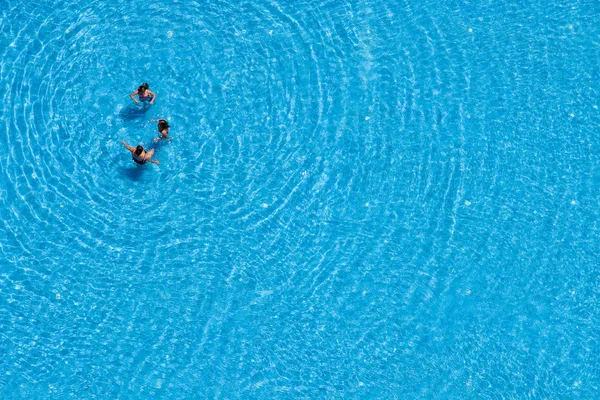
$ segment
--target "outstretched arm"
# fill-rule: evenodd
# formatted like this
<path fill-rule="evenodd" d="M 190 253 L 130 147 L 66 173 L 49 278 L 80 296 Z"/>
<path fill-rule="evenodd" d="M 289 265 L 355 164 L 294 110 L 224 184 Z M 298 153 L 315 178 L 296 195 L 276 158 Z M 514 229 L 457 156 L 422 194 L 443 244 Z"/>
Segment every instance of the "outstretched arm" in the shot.
<path fill-rule="evenodd" d="M 130 98 L 136 102 L 136 104 L 139 104 L 139 102 L 134 96 L 138 94 L 138 91 L 137 90 L 135 91 L 130 94 Z"/>
<path fill-rule="evenodd" d="M 159 161 L 151 159 L 151 158 L 153 155 L 155 150 L 153 149 L 152 149 L 144 153 L 143 159 L 154 164 L 159 165 L 160 163 Z"/>
<path fill-rule="evenodd" d="M 126 143 L 125 140 L 122 140 L 122 142 L 127 149 L 131 152 L 133 153 L 135 150 L 136 149 Z"/>

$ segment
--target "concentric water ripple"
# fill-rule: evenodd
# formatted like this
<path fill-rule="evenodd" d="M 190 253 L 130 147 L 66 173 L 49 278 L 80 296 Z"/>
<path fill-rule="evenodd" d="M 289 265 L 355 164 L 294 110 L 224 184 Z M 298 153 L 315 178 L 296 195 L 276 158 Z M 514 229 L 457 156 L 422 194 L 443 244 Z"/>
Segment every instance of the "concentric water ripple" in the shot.
<path fill-rule="evenodd" d="M 598 367 L 598 153 L 599 5 L 587 0 L 544 4 L 377 1 L 258 1 L 58 2 L 10 0 L 0 4 L 1 99 L 0 156 L 0 390 L 5 398 L 595 398 L 600 382 Z M 122 141 L 154 148 L 159 165 L 135 166 Z M 137 108 L 128 95 L 143 81 L 158 95 L 155 106 Z M 172 141 L 153 145 L 157 117 L 170 121 Z"/>

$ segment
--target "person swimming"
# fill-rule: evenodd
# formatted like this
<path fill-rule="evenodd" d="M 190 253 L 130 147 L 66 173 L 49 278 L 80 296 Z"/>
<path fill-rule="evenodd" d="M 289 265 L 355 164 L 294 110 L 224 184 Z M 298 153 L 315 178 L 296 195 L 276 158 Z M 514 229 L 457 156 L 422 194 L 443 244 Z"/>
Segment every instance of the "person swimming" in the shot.
<path fill-rule="evenodd" d="M 154 139 L 154 143 L 160 140 L 169 139 L 168 135 L 170 126 L 167 121 L 163 119 L 155 120 L 154 119 L 150 121 L 153 122 L 158 122 L 158 132 L 159 132 L 161 136 Z"/>
<path fill-rule="evenodd" d="M 145 164 L 149 162 L 159 165 L 160 162 L 151 158 L 154 153 L 154 148 L 147 152 L 144 150 L 143 146 L 139 145 L 135 148 L 129 145 L 123 139 L 122 142 L 127 149 L 132 153 L 132 159 L 136 164 L 141 165 Z"/>
<path fill-rule="evenodd" d="M 141 100 L 143 102 L 148 102 L 153 105 L 156 98 L 156 94 L 149 90 L 149 86 L 148 83 L 144 83 L 138 87 L 138 89 L 130 94 L 131 99 L 135 101 L 139 105 Z M 138 95 L 139 101 L 133 96 Z"/>

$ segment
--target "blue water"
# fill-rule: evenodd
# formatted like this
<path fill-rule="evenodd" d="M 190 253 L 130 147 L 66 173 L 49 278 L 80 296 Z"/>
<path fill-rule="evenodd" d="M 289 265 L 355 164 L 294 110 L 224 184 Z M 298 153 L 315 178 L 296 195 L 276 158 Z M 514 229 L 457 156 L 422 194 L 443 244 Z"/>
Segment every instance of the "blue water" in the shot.
<path fill-rule="evenodd" d="M 600 391 L 600 227 L 600 110 L 600 2 L 593 0 L 531 2 L 505 1 L 357 1 L 219 0 L 94 1 L 0 0 L 0 397 L 8 399 L 284 398 L 479 399 L 567 398 L 595 399 Z M 154 148 L 159 165 L 135 166 L 122 142 Z M 158 96 L 152 107 L 137 108 L 128 95 L 145 81 Z M 172 141 L 153 146 L 157 117 L 170 121 Z"/>

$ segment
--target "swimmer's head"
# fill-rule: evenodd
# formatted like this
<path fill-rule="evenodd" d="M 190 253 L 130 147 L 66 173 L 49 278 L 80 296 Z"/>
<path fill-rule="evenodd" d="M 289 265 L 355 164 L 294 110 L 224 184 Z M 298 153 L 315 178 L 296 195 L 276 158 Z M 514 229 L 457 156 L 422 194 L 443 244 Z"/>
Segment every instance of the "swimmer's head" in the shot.
<path fill-rule="evenodd" d="M 166 129 L 170 128 L 170 126 L 166 120 L 160 119 L 158 122 L 158 130 L 161 131 L 165 130 Z"/>
<path fill-rule="evenodd" d="M 148 90 L 149 86 L 148 83 L 144 83 L 138 87 L 138 91 L 143 91 L 141 92 Z"/>
<path fill-rule="evenodd" d="M 138 145 L 136 148 L 134 153 L 137 155 L 140 155 L 143 151 L 144 150 L 142 145 Z"/>

